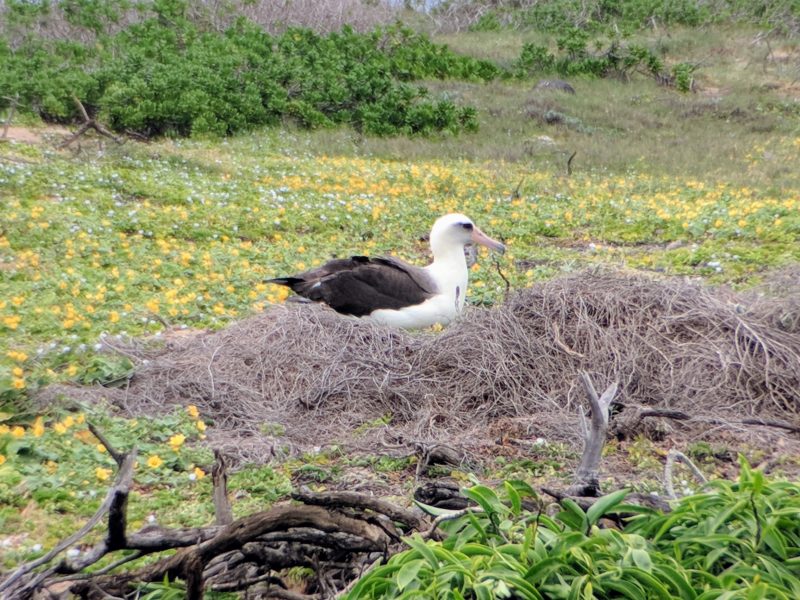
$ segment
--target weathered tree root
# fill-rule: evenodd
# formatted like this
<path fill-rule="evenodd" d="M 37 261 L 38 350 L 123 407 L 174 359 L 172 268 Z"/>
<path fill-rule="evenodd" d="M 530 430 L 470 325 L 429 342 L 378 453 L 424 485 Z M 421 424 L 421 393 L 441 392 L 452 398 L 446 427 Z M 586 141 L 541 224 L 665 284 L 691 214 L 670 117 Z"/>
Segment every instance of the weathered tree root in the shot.
<path fill-rule="evenodd" d="M 123 597 L 134 592 L 141 583 L 180 579 L 186 582 L 186 598 L 202 598 L 205 590 L 235 591 L 257 589 L 262 597 L 305 599 L 334 597 L 371 564 L 403 547 L 401 537 L 413 531 L 423 532 L 430 529 L 430 521 L 416 513 L 383 500 L 352 492 L 313 493 L 301 491 L 292 496 L 303 504 L 285 504 L 229 522 L 230 508 L 225 491 L 225 459 L 217 453 L 214 495 L 218 524 L 202 528 L 172 529 L 149 526 L 131 534 L 126 531 L 126 510 L 136 452 L 120 453 L 113 449 L 101 434 L 97 436 L 117 461 L 120 468 L 114 484 L 97 513 L 78 531 L 41 558 L 21 566 L 0 584 L 0 598 L 31 599 L 44 596 L 54 598 L 71 595 L 88 599 Z M 73 546 L 107 515 L 107 532 L 104 540 L 78 557 L 53 564 L 58 555 Z M 312 567 L 317 575 L 307 595 L 288 590 L 279 576 L 280 571 L 295 566 Z M 175 554 L 148 565 L 123 573 L 111 572 L 116 568 L 139 557 L 176 549 Z M 132 551 L 105 569 L 90 574 L 84 571 L 105 556 L 118 551 Z"/>

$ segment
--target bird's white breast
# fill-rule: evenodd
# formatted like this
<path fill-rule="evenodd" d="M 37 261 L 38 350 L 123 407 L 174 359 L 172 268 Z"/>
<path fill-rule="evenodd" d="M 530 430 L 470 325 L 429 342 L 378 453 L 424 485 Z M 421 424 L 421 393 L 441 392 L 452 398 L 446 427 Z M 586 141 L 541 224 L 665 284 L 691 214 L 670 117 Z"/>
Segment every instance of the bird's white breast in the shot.
<path fill-rule="evenodd" d="M 413 305 L 398 309 L 380 309 L 372 312 L 369 316 L 372 320 L 395 327 L 408 328 L 424 328 L 438 323 L 446 324 L 453 320 L 460 312 L 465 302 L 468 277 L 468 271 L 462 253 L 452 260 L 437 261 L 425 268 L 436 283 L 439 293 L 418 305 Z"/>

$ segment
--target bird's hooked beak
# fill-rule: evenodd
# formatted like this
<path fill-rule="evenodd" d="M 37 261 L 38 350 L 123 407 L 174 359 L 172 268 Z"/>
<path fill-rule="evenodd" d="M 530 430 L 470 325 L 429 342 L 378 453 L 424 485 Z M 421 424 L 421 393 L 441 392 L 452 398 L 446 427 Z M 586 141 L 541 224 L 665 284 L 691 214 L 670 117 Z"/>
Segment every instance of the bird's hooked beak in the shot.
<path fill-rule="evenodd" d="M 499 252 L 501 254 L 505 252 L 505 245 L 502 243 L 489 237 L 485 234 L 476 226 L 474 226 L 472 231 L 471 240 L 473 243 L 482 245 Z"/>

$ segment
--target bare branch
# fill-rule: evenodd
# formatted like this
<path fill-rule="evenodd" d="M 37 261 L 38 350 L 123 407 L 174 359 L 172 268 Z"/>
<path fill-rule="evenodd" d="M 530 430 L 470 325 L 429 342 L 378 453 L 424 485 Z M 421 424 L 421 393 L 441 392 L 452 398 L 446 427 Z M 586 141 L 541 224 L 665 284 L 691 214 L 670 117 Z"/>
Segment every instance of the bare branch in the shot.
<path fill-rule="evenodd" d="M 584 449 L 580 464 L 576 472 L 574 483 L 569 489 L 568 494 L 576 496 L 598 496 L 600 492 L 599 479 L 599 467 L 602 451 L 605 444 L 609 421 L 609 409 L 617 391 L 618 384 L 614 381 L 599 397 L 587 372 L 580 371 L 580 376 L 586 392 L 591 408 L 591 422 L 589 430 L 585 435 Z"/>
<path fill-rule="evenodd" d="M 703 484 L 707 482 L 706 478 L 693 462 L 686 455 L 679 451 L 673 449 L 669 451 L 667 456 L 664 473 L 664 483 L 667 496 L 672 500 L 677 499 L 672 479 L 672 475 L 675 462 L 679 461 L 685 464 L 690 470 L 698 481 Z"/>
<path fill-rule="evenodd" d="M 126 496 L 132 482 L 133 470 L 136 463 L 137 453 L 135 449 L 125 456 L 114 484 L 107 494 L 102 504 L 91 518 L 76 532 L 56 545 L 53 549 L 41 557 L 22 565 L 0 585 L 0 592 L 6 592 L 26 575 L 38 567 L 49 562 L 55 557 L 84 537 L 102 518 L 111 508 L 114 503 L 119 502 L 118 494 L 123 491 Z M 23 589 L 30 588 L 26 584 Z"/>
<path fill-rule="evenodd" d="M 214 449 L 215 462 L 211 470 L 213 486 L 213 500 L 217 525 L 229 525 L 233 520 L 233 516 L 227 490 L 227 464 L 224 456 L 218 449 Z"/>

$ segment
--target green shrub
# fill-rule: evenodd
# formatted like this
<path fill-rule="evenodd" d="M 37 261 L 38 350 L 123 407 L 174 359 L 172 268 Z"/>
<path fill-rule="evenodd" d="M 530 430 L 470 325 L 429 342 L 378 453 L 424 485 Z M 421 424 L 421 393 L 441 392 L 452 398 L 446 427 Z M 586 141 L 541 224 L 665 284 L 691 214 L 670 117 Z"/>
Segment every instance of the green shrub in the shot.
<path fill-rule="evenodd" d="M 309 129 L 346 123 L 372 134 L 456 132 L 477 127 L 474 109 L 427 97 L 425 90 L 408 83 L 423 78 L 454 78 L 477 81 L 494 79 L 501 71 L 491 63 L 461 56 L 398 24 L 364 36 L 348 28 L 325 36 L 303 29 L 290 29 L 280 36 L 272 36 L 243 18 L 222 34 L 202 31 L 183 17 L 187 5 L 181 0 L 162 0 L 153 5 L 159 16 L 130 26 L 98 44 L 50 43 L 30 38 L 13 52 L 7 43 L 0 44 L 0 97 L 18 95 L 23 105 L 29 106 L 46 120 L 68 121 L 79 116 L 74 98 L 80 99 L 90 113 L 99 114 L 116 131 L 133 131 L 147 136 L 205 134 L 224 135 L 291 117 Z"/>
<path fill-rule="evenodd" d="M 446 598 L 603 599 L 607 598 L 707 600 L 721 598 L 800 598 L 800 485 L 786 482 L 768 482 L 743 461 L 739 482 L 713 482 L 709 491 L 681 499 L 668 515 L 624 504 L 625 490 L 607 495 L 585 511 L 569 499 L 562 502 L 562 510 L 554 517 L 522 509 L 525 498 L 537 500 L 533 489 L 519 481 L 506 482 L 500 494 L 480 484 L 464 491 L 481 509 L 441 525 L 447 536 L 443 542 L 424 541 L 417 536 L 406 540 L 410 550 L 397 554 L 359 581 L 346 598 L 350 600 L 373 598 Z M 598 522 L 604 515 L 639 512 L 623 530 L 598 528 Z M 434 515 L 447 512 L 426 507 Z"/>
<path fill-rule="evenodd" d="M 655 75 L 661 74 L 663 70 L 663 63 L 653 52 L 642 46 L 632 44 L 626 45 L 615 39 L 605 48 L 594 54 L 587 47 L 590 38 L 586 32 L 572 28 L 557 39 L 557 53 L 552 53 L 547 47 L 530 43 L 524 45 L 519 58 L 512 66 L 514 76 L 523 78 L 538 74 L 556 73 L 562 76 L 589 75 L 595 77 L 602 77 L 614 74 L 630 74 L 641 67 L 649 73 Z"/>

